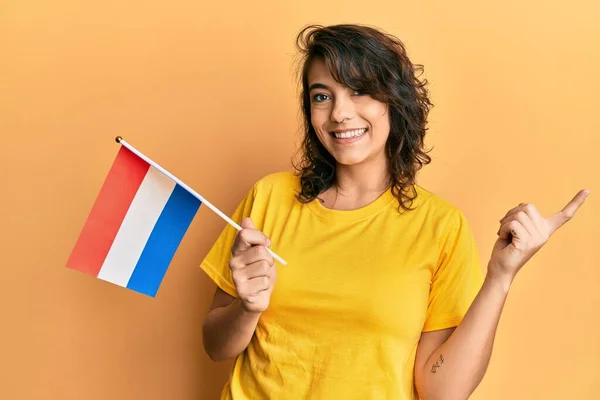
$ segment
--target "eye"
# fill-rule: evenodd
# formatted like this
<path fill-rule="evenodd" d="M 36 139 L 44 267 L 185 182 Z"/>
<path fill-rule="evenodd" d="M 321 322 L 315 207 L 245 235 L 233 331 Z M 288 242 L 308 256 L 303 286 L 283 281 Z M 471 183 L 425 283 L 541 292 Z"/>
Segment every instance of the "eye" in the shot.
<path fill-rule="evenodd" d="M 319 94 L 316 94 L 312 97 L 313 101 L 318 103 L 326 100 L 329 99 L 329 96 L 321 93 L 317 93 Z"/>
<path fill-rule="evenodd" d="M 362 96 L 366 95 L 366 92 L 363 90 L 358 89 L 353 92 L 353 95 L 358 96 Z"/>

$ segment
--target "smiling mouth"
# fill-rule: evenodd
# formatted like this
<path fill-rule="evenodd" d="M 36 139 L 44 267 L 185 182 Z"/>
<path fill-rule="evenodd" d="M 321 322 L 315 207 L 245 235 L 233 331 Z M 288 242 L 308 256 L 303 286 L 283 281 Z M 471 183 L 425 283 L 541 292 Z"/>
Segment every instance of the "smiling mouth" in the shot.
<path fill-rule="evenodd" d="M 350 130 L 342 132 L 334 132 L 336 131 L 331 132 L 331 135 L 337 139 L 348 139 L 362 136 L 363 135 L 367 132 L 367 128 L 362 128 L 360 129 Z"/>

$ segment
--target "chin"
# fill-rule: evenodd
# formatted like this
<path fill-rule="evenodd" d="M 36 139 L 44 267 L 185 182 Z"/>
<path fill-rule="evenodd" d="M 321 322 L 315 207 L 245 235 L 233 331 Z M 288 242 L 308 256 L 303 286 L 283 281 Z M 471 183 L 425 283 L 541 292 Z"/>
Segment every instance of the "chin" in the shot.
<path fill-rule="evenodd" d="M 341 165 L 348 166 L 359 165 L 363 163 L 367 160 L 367 156 L 363 154 L 343 154 L 341 155 L 334 155 L 334 157 L 337 163 Z"/>

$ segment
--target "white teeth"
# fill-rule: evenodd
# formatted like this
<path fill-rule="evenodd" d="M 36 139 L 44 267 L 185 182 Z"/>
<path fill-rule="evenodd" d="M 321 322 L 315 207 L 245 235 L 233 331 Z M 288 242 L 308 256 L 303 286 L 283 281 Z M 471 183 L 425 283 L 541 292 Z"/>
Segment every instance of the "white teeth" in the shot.
<path fill-rule="evenodd" d="M 366 128 L 362 128 L 362 129 L 353 130 L 351 131 L 347 131 L 342 133 L 338 133 L 334 132 L 335 137 L 339 139 L 342 139 L 356 137 L 363 135 L 367 130 Z"/>

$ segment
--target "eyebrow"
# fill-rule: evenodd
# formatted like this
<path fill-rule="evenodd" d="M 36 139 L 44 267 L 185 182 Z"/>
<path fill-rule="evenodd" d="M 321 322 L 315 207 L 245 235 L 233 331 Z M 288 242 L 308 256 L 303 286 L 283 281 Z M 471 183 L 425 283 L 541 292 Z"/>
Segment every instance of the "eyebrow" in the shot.
<path fill-rule="evenodd" d="M 330 89 L 327 85 L 320 83 L 315 83 L 309 86 L 309 91 L 311 91 L 315 89 L 321 89 L 330 90 Z"/>

